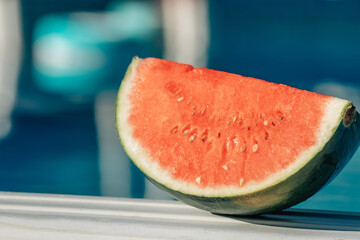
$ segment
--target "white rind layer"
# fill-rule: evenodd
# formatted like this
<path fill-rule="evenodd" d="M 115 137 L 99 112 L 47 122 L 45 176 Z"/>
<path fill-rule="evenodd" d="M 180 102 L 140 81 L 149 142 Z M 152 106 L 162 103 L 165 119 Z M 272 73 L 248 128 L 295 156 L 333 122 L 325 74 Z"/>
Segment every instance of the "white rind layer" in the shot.
<path fill-rule="evenodd" d="M 175 179 L 154 160 L 151 157 L 139 141 L 133 138 L 132 127 L 128 121 L 130 114 L 130 106 L 129 93 L 131 93 L 132 81 L 135 75 L 137 66 L 142 60 L 138 58 L 134 58 L 121 85 L 118 96 L 116 111 L 117 126 L 121 141 L 126 151 L 133 161 L 147 176 L 170 189 L 187 194 L 199 196 L 214 197 L 230 197 L 252 193 L 272 186 L 286 179 L 295 173 L 309 162 L 317 153 L 321 151 L 333 135 L 340 124 L 341 124 L 343 115 L 350 102 L 339 98 L 329 98 L 317 135 L 317 139 L 316 144 L 300 154 L 293 164 L 259 183 L 255 182 L 249 183 L 243 186 L 199 187 L 195 182 L 191 183 Z"/>

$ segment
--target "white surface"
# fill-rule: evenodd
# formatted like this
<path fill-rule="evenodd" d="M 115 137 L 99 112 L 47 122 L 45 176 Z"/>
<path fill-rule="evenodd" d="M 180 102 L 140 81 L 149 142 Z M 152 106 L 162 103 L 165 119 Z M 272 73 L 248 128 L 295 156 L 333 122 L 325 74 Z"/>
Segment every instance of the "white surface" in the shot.
<path fill-rule="evenodd" d="M 221 216 L 193 208 L 175 201 L 163 201 L 94 197 L 30 194 L 0 193 L 0 239 L 135 239 L 249 239 L 360 239 L 360 214 L 355 214 L 340 212 L 308 211 L 302 210 L 290 210 L 276 214 L 271 214 L 248 218 Z"/>

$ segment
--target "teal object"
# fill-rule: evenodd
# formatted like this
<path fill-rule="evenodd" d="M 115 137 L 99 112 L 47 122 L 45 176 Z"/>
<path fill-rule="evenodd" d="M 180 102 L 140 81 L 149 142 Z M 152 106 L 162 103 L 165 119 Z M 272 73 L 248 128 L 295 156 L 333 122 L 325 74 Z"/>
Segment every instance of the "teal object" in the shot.
<path fill-rule="evenodd" d="M 108 10 L 104 12 L 76 12 L 64 14 L 47 15 L 40 19 L 35 26 L 33 47 L 34 65 L 34 82 L 42 90 L 46 92 L 69 95 L 92 95 L 107 87 L 109 82 L 119 75 L 123 75 L 121 65 L 126 66 L 130 58 L 140 54 L 152 56 L 157 56 L 154 45 L 158 43 L 160 21 L 154 4 L 149 2 L 115 2 L 109 6 Z"/>
<path fill-rule="evenodd" d="M 96 90 L 100 85 L 106 74 L 106 66 L 108 47 L 97 35 L 96 30 L 90 26 L 86 27 L 80 22 L 72 19 L 67 15 L 61 15 L 57 16 L 54 15 L 45 17 L 39 21 L 34 33 L 35 37 L 34 46 L 34 67 L 35 81 L 39 88 L 48 92 L 62 93 L 67 94 L 88 94 Z"/>
<path fill-rule="evenodd" d="M 123 2 L 114 2 L 108 6 L 109 11 L 106 20 L 106 25 L 110 27 L 113 30 L 110 37 L 118 41 L 129 39 L 140 42 L 153 39 L 156 31 L 160 27 L 160 23 L 159 14 L 156 9 L 154 5 L 149 2 L 127 1 Z"/>

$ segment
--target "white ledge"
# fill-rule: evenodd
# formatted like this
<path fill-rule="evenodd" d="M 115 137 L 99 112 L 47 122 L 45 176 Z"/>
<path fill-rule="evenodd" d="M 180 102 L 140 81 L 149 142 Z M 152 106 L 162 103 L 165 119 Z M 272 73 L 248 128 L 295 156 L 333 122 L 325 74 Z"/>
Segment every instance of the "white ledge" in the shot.
<path fill-rule="evenodd" d="M 0 239 L 47 239 L 166 239 L 253 239 L 360 239 L 360 213 L 321 211 L 294 209 L 272 214 L 267 214 L 251 218 L 215 215 L 183 204 L 176 201 L 159 201 L 139 199 L 127 199 L 102 197 L 14 193 L 2 192 L 0 196 Z"/>

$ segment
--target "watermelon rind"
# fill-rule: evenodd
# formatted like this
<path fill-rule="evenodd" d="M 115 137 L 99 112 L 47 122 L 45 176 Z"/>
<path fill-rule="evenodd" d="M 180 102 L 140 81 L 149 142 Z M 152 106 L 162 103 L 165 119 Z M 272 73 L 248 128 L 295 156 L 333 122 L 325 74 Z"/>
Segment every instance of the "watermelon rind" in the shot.
<path fill-rule="evenodd" d="M 244 187 L 223 186 L 214 188 L 197 186 L 196 184 L 174 179 L 156 163 L 138 141 L 132 136 L 132 128 L 128 121 L 131 104 L 128 97 L 132 87 L 132 80 L 136 74 L 137 68 L 143 59 L 134 57 L 126 72 L 118 93 L 116 105 L 116 125 L 122 145 L 133 162 L 145 175 L 154 184 L 176 198 L 195 207 L 217 213 L 228 214 L 251 215 L 288 208 L 307 199 L 324 186 L 339 173 L 354 154 L 360 143 L 360 116 L 350 101 L 337 98 L 333 98 L 326 108 L 318 136 L 317 144 L 300 156 L 294 164 L 271 177 L 261 183 L 254 183 Z"/>

